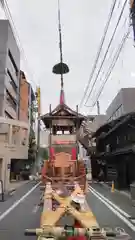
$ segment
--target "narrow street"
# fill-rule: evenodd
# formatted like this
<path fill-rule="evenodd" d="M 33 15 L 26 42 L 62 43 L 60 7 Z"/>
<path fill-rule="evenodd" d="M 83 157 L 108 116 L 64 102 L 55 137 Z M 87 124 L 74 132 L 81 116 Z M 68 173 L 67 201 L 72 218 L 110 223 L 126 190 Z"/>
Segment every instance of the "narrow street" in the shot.
<path fill-rule="evenodd" d="M 104 194 L 106 194 L 103 187 L 100 188 L 100 193 L 98 188 L 95 183 L 94 186 L 90 187 L 89 188 L 89 192 L 87 196 L 87 201 L 97 220 L 101 228 L 102 227 L 110 227 L 113 229 L 114 229 L 118 227 L 122 228 L 133 238 L 131 239 L 135 239 L 135 226 L 132 221 L 131 222 L 129 218 L 130 216 L 127 211 L 126 213 L 121 207 L 122 203 L 124 197 L 121 196 L 121 205 L 116 205 L 112 199 L 108 199 L 110 198 Z"/>
<path fill-rule="evenodd" d="M 27 197 L 25 197 L 26 195 L 25 194 L 29 193 L 30 190 L 34 188 L 35 184 L 30 183 L 25 185 L 14 194 L 16 195 L 13 196 L 8 200 L 4 203 L 0 203 L 0 239 L 9 240 L 13 239 L 17 240 L 17 239 L 21 240 L 26 239 L 26 240 L 30 238 L 31 237 L 25 237 L 24 234 L 24 230 L 27 228 L 35 228 L 39 226 L 40 216 L 40 210 L 36 207 L 39 202 L 40 196 L 40 192 L 39 188 L 35 188 Z M 3 218 L 3 214 L 9 209 L 10 212 Z M 14 206 L 14 203 L 20 203 L 12 210 L 10 208 Z M 22 202 L 17 202 L 22 198 Z M 36 239 L 33 236 L 33 240 Z"/>
<path fill-rule="evenodd" d="M 34 183 L 29 183 L 18 189 L 16 193 L 5 202 L 0 204 L 0 239 L 9 240 L 13 239 L 26 240 L 31 238 L 29 237 L 24 237 L 24 230 L 27 228 L 35 228 L 39 226 L 41 209 L 36 206 L 39 202 L 40 191 L 38 186 L 36 187 Z M 128 212 L 126 216 L 125 211 L 121 212 L 116 209 L 115 205 L 111 206 L 115 203 L 110 203 L 104 200 L 101 196 L 98 195 L 97 191 L 96 186 L 89 187 L 89 192 L 87 196 L 87 201 L 97 219 L 97 220 L 101 227 L 119 227 L 124 228 L 127 233 L 135 240 L 135 226 L 128 218 Z M 34 237 L 31 239 L 35 239 Z M 101 193 L 104 194 L 104 192 Z"/>

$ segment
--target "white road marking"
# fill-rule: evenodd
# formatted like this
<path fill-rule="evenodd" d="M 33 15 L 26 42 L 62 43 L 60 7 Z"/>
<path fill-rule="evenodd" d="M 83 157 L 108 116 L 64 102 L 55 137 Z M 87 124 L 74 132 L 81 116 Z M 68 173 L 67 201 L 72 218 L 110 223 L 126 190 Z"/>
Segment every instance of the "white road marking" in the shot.
<path fill-rule="evenodd" d="M 93 195 L 95 195 L 103 204 L 104 202 L 104 206 L 105 204 L 108 208 L 109 209 L 120 219 L 133 231 L 135 231 L 135 226 L 119 212 L 113 207 L 108 203 L 94 191 L 91 189 L 89 189 Z"/>
<path fill-rule="evenodd" d="M 103 198 L 101 199 L 103 199 L 109 204 L 113 207 L 123 215 L 128 218 L 131 218 L 131 216 L 127 213 L 124 211 L 119 207 L 115 204 L 111 202 L 108 198 L 105 197 L 93 188 L 92 188 L 90 185 L 88 189 L 91 190 L 91 189 L 97 194 L 101 197 Z"/>
<path fill-rule="evenodd" d="M 16 190 L 15 190 L 11 192 L 10 195 L 10 196 L 14 195 Z"/>
<path fill-rule="evenodd" d="M 33 208 L 32 213 L 36 214 L 34 213 L 37 213 L 38 209 L 39 211 L 39 206 L 37 205 Z"/>
<path fill-rule="evenodd" d="M 28 197 L 26 196 L 28 196 L 39 186 L 40 182 L 37 184 L 30 190 L 22 197 L 18 200 L 9 208 L 2 214 L 0 216 L 0 222 L 2 220 L 13 210 L 23 201 L 26 200 L 24 199 Z"/>

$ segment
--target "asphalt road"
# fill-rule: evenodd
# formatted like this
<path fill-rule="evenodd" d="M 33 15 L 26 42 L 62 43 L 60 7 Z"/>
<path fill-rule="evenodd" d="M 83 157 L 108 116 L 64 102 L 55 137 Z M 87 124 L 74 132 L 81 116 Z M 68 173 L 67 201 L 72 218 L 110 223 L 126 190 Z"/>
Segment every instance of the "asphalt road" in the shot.
<path fill-rule="evenodd" d="M 131 236 L 133 240 L 135 239 L 135 226 L 134 224 L 130 222 L 128 218 L 119 213 L 119 211 L 115 210 L 115 208 L 111 205 L 107 203 L 102 198 L 101 196 L 97 195 L 98 194 L 92 191 L 89 191 L 88 195 L 87 196 L 87 201 L 92 211 L 96 217 L 98 224 L 99 222 L 100 227 L 111 227 L 114 229 L 117 227 L 123 228 L 127 234 L 128 233 Z M 132 231 L 131 227 L 133 227 L 134 228 Z M 122 202 L 122 199 L 121 200 Z M 131 226 L 130 225 L 131 223 Z"/>
<path fill-rule="evenodd" d="M 14 194 L 16 195 L 13 196 L 4 203 L 0 203 L 0 211 L 2 208 L 2 212 L 0 215 L 0 239 L 7 240 L 16 240 L 31 239 L 31 237 L 28 237 L 24 236 L 24 230 L 27 228 L 34 228 L 39 227 L 40 217 L 40 209 L 37 210 L 37 205 L 39 202 L 40 195 L 40 191 L 38 187 L 30 194 L 18 205 L 8 214 L 1 220 L 2 213 L 3 214 L 6 210 L 5 208 L 9 209 L 9 207 L 13 206 L 13 199 L 15 203 L 16 202 L 26 194 L 35 184 L 30 183 L 25 185 Z M 32 237 L 33 240 L 37 238 L 33 237 Z M 3 210 L 4 207 L 4 212 Z"/>
<path fill-rule="evenodd" d="M 4 203 L 0 203 L 0 239 L 7 240 L 24 240 L 31 239 L 33 240 L 37 238 L 31 237 L 24 237 L 24 229 L 29 228 L 34 228 L 39 227 L 41 209 L 36 207 L 39 202 L 40 192 L 38 187 L 31 191 L 35 184 L 33 183 L 29 183 L 18 189 L 16 193 Z M 96 217 L 98 222 L 101 227 L 111 226 L 112 227 L 119 227 L 124 228 L 126 232 L 128 232 L 133 239 L 135 239 L 135 227 L 132 223 L 130 227 L 128 218 L 126 223 L 121 216 L 113 210 L 109 206 L 104 203 L 102 198 L 99 198 L 99 195 L 92 191 L 89 191 L 87 197 L 87 201 Z M 18 203 L 19 198 L 22 200 Z M 26 195 L 27 191 L 30 193 Z"/>

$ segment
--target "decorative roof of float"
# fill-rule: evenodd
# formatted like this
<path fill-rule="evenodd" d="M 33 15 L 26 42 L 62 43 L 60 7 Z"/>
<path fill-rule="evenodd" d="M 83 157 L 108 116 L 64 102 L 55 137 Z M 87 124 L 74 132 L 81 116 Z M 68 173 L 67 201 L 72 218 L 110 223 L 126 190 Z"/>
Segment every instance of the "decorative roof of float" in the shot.
<path fill-rule="evenodd" d="M 85 116 L 81 114 L 76 111 L 73 110 L 65 104 L 59 104 L 49 113 L 47 113 L 41 116 L 41 120 L 42 120 L 48 129 L 49 125 L 49 124 L 51 120 L 52 119 L 58 119 L 59 117 L 61 118 L 74 120 L 74 121 L 78 119 L 80 124 L 81 124 L 82 121 L 86 120 L 86 117 Z"/>

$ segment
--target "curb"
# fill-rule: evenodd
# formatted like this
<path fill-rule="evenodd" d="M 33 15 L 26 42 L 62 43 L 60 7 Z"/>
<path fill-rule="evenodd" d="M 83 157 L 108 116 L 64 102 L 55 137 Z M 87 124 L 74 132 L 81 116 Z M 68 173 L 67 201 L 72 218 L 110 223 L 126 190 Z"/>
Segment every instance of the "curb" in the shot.
<path fill-rule="evenodd" d="M 16 191 L 16 190 L 25 185 L 29 183 L 31 181 L 28 181 L 26 182 L 22 185 L 18 187 L 10 189 L 9 191 L 5 192 L 5 194 L 9 195 L 13 195 Z"/>
<path fill-rule="evenodd" d="M 22 185 L 18 187 L 14 188 L 12 188 L 9 190 L 5 192 L 4 192 L 4 203 L 6 200 L 7 202 L 8 198 L 12 197 L 19 188 L 31 182 L 32 181 L 28 181 L 26 182 Z M 0 202 L 3 202 L 3 201 L 1 201 L 1 193 L 0 195 Z"/>
<path fill-rule="evenodd" d="M 127 197 L 131 200 L 131 194 L 126 192 L 115 189 L 114 192 L 116 192 Z M 103 183 L 99 182 L 99 184 L 111 190 L 111 188 L 107 183 Z"/>
<path fill-rule="evenodd" d="M 14 188 L 12 189 L 7 192 L 9 194 L 7 195 L 12 195 L 16 190 L 16 188 Z"/>

